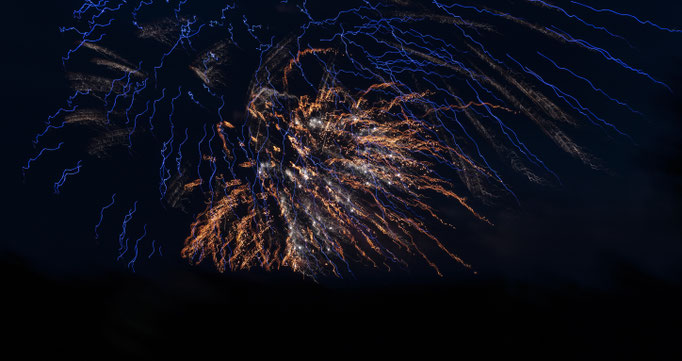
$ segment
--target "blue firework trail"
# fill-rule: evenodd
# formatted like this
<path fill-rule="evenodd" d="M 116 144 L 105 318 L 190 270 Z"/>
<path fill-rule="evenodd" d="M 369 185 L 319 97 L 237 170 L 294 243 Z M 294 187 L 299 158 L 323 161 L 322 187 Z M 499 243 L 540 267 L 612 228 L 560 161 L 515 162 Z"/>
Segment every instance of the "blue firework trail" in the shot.
<path fill-rule="evenodd" d="M 102 207 L 100 211 L 100 217 L 99 221 L 95 226 L 95 239 L 99 238 L 98 230 L 102 223 L 104 218 L 104 212 L 105 210 L 110 208 L 114 205 L 115 201 L 116 193 L 114 193 L 111 198 L 111 202 L 108 204 Z"/>
<path fill-rule="evenodd" d="M 79 173 L 80 173 L 82 160 L 79 160 L 76 166 L 71 168 L 65 169 L 62 174 L 61 178 L 56 182 L 54 184 L 54 191 L 55 195 L 60 193 L 60 189 L 65 183 L 67 179 L 67 177 L 75 175 Z"/>
<path fill-rule="evenodd" d="M 438 270 L 425 250 L 429 242 L 468 267 L 439 236 L 451 221 L 488 222 L 483 204 L 511 201 L 520 202 L 508 175 L 519 174 L 529 183 L 560 184 L 562 175 L 542 155 L 547 152 L 536 142 L 539 133 L 561 151 L 598 170 L 600 159 L 568 134 L 578 134 L 583 123 L 626 141 L 633 141 L 620 120 L 604 116 L 604 111 L 646 117 L 636 92 L 614 89 L 586 64 L 597 64 L 636 86 L 675 90 L 652 70 L 643 69 L 627 32 L 604 24 L 619 19 L 678 42 L 680 30 L 616 9 L 599 8 L 576 1 L 560 3 L 539 0 L 495 1 L 415 1 L 369 0 L 337 4 L 321 1 L 267 1 L 257 6 L 243 0 L 226 3 L 191 0 L 142 1 L 90 0 L 73 12 L 74 25 L 58 29 L 74 39 L 62 59 L 75 92 L 32 140 L 38 151 L 21 170 L 25 172 L 48 152 L 58 151 L 75 128 L 88 129 L 92 135 L 77 166 L 65 169 L 53 189 L 58 193 L 68 177 L 79 173 L 82 163 L 123 157 L 116 151 L 123 146 L 131 163 L 154 157 L 157 177 L 154 186 L 164 207 L 195 215 L 181 255 L 194 263 L 209 258 L 219 269 L 286 268 L 314 277 L 319 274 L 352 275 L 351 266 L 363 264 L 390 269 L 404 267 L 416 256 Z M 132 270 L 149 229 L 145 223 L 141 236 L 130 246 L 127 229 L 139 205 L 137 200 L 122 221 L 118 260 L 134 247 L 128 265 Z M 468 219 L 446 219 L 428 199 L 446 198 L 465 209 Z M 53 133 L 65 139 L 56 146 L 41 144 Z M 95 227 L 96 238 L 106 210 L 115 206 L 115 192 Z M 149 246 L 149 258 L 162 248 L 154 239 Z M 128 181 L 137 185 L 148 179 L 132 175 Z M 287 25 L 272 18 L 287 16 Z M 585 100 L 586 90 L 595 96 Z"/>

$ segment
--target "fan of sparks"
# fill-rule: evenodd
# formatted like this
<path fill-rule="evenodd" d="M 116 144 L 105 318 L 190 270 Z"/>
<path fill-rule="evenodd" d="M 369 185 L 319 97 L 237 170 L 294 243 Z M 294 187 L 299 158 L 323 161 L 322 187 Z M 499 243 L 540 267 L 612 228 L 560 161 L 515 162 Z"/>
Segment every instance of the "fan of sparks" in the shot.
<path fill-rule="evenodd" d="M 560 149 L 593 168 L 599 168 L 599 161 L 569 136 L 584 121 L 626 138 L 616 126 L 597 114 L 561 85 L 558 74 L 590 85 L 603 102 L 632 115 L 641 114 L 627 103 L 608 94 L 546 50 L 533 53 L 514 45 L 526 36 L 539 44 L 558 44 L 618 68 L 622 73 L 667 88 L 666 84 L 614 55 L 549 23 L 553 19 L 566 19 L 613 43 L 625 39 L 570 12 L 597 15 L 604 12 L 576 2 L 569 11 L 547 2 L 528 0 L 503 10 L 478 4 L 413 3 L 408 1 L 362 2 L 321 20 L 303 3 L 281 2 L 278 9 L 295 9 L 303 21 L 288 34 L 268 34 L 267 26 L 251 24 L 248 11 L 234 4 L 213 9 L 208 5 L 195 7 L 188 1 L 87 2 L 74 14 L 86 27 L 61 30 L 82 37 L 63 59 L 75 93 L 35 139 L 37 145 L 51 134 L 82 126 L 93 131 L 84 163 L 105 159 L 113 148 L 127 147 L 134 156 L 136 141 L 157 142 L 160 151 L 158 189 L 165 205 L 195 211 L 181 255 L 195 264 L 210 259 L 220 271 L 259 268 L 270 270 L 286 268 L 308 275 L 333 274 L 341 277 L 359 263 L 381 268 L 406 267 L 408 260 L 419 258 L 441 273 L 428 254 L 435 250 L 470 268 L 455 252 L 456 244 L 441 230 L 454 228 L 452 217 L 441 215 L 443 203 L 463 209 L 468 221 L 491 223 L 478 208 L 497 198 L 517 198 L 501 175 L 510 170 L 535 183 L 558 182 L 558 175 L 533 151 L 533 138 L 542 135 Z M 232 58 L 250 52 L 259 60 L 248 86 L 243 87 L 246 103 L 235 104 L 230 73 L 240 72 Z M 132 20 L 134 37 L 125 41 L 145 50 L 143 54 L 119 49 L 122 40 L 103 31 L 131 35 L 114 27 L 123 19 Z M 124 219 L 119 259 L 130 247 L 126 227 L 137 209 L 137 201 Z M 67 169 L 55 189 L 80 171 L 79 167 Z M 25 169 L 44 154 L 60 149 L 47 144 Z M 135 259 L 147 233 L 147 227 L 135 243 Z M 537 62 L 540 69 L 554 69 L 546 75 L 534 69 Z M 244 110 L 230 115 L 225 108 Z M 655 26 L 671 34 L 676 30 Z"/>

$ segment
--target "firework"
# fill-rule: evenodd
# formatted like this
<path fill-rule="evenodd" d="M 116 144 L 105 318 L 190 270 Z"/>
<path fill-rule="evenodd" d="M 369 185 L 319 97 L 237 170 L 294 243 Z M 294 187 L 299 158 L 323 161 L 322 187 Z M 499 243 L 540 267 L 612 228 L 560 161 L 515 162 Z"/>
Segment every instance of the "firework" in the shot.
<path fill-rule="evenodd" d="M 185 1 L 104 1 L 87 1 L 73 14 L 79 25 L 60 29 L 79 38 L 62 59 L 75 92 L 35 138 L 35 145 L 51 134 L 68 135 L 71 128 L 90 128 L 86 157 L 64 171 L 54 192 L 90 162 L 107 158 L 115 149 L 126 148 L 131 156 L 154 147 L 159 165 L 157 189 L 165 205 L 195 214 L 181 255 L 194 264 L 209 259 L 222 271 L 259 267 L 268 270 L 287 268 L 306 275 L 331 274 L 344 277 L 356 263 L 380 268 L 405 267 L 412 258 L 421 258 L 441 274 L 426 249 L 435 247 L 466 267 L 471 267 L 456 254 L 457 243 L 445 242 L 433 229 L 453 228 L 457 221 L 489 223 L 484 205 L 517 199 L 503 174 L 513 172 L 536 184 L 558 183 L 560 177 L 534 148 L 538 134 L 591 168 L 600 169 L 599 159 L 571 137 L 584 122 L 624 139 L 630 139 L 615 123 L 598 114 L 559 80 L 558 73 L 588 87 L 602 102 L 636 117 L 642 114 L 627 102 L 610 94 L 552 49 L 558 46 L 609 66 L 628 77 L 670 90 L 666 83 L 602 47 L 597 42 L 629 44 L 625 38 L 596 23 L 606 15 L 630 19 L 675 36 L 678 31 L 615 10 L 594 8 L 574 1 L 566 9 L 550 2 L 531 0 L 498 6 L 492 0 L 463 4 L 447 2 L 368 1 L 336 9 L 331 16 L 316 14 L 312 2 L 282 2 L 255 9 L 239 2 L 217 7 Z M 148 233 L 147 225 L 132 243 L 126 230 L 140 204 L 135 201 L 123 221 L 118 259 L 128 255 L 131 268 Z M 282 29 L 255 21 L 271 5 L 274 12 L 287 13 L 297 25 Z M 447 219 L 433 203 L 434 198 L 453 203 L 466 212 L 467 219 Z M 233 79 L 245 64 L 252 65 L 249 86 L 239 87 Z M 115 205 L 115 194 L 103 198 L 97 232 L 107 209 Z M 24 170 L 46 153 L 59 152 L 59 146 L 43 145 Z M 564 30 L 551 22 L 559 19 L 572 27 Z M 116 34 L 129 36 L 122 50 Z M 573 33 L 589 34 L 598 40 L 586 40 Z"/>

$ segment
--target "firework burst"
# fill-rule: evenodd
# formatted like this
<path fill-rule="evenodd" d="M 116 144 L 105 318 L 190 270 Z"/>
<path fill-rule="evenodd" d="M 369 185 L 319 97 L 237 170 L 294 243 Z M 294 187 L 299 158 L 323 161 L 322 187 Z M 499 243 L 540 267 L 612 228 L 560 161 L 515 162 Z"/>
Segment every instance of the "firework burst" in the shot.
<path fill-rule="evenodd" d="M 89 128 L 88 158 L 67 169 L 55 188 L 55 192 L 91 161 L 106 158 L 115 148 L 126 147 L 134 157 L 137 142 L 156 143 L 159 153 L 158 191 L 165 205 L 196 213 L 181 255 L 195 264 L 210 258 L 221 271 L 261 267 L 268 270 L 286 268 L 308 275 L 349 273 L 356 262 L 379 267 L 405 266 L 416 256 L 440 272 L 425 250 L 429 242 L 466 267 L 471 267 L 455 253 L 456 246 L 431 231 L 432 226 L 455 228 L 431 200 L 444 199 L 467 211 L 470 221 L 492 223 L 479 208 L 492 200 L 517 198 L 503 178 L 505 172 L 521 173 L 530 183 L 549 184 L 560 178 L 533 148 L 538 134 L 588 166 L 598 170 L 600 161 L 570 136 L 584 122 L 628 140 L 628 136 L 554 79 L 559 73 L 590 87 L 600 98 L 631 115 L 642 115 L 625 101 L 612 96 L 551 52 L 558 45 L 583 56 L 596 58 L 628 75 L 668 89 L 668 85 L 608 51 L 555 26 L 551 21 L 569 19 L 573 27 L 607 41 L 629 43 L 622 37 L 575 14 L 601 15 L 608 11 L 573 2 L 568 10 L 540 0 L 524 1 L 498 8 L 490 1 L 469 4 L 401 1 L 363 2 L 334 12 L 330 17 L 317 15 L 306 1 L 294 4 L 285 1 L 274 8 L 300 23 L 282 31 L 251 21 L 262 13 L 236 3 L 221 7 L 184 1 L 119 1 L 86 2 L 74 14 L 83 27 L 63 28 L 63 32 L 78 34 L 79 39 L 63 58 L 75 93 L 35 139 L 35 145 L 51 134 L 78 127 Z M 240 87 L 232 81 L 240 55 L 255 62 L 248 87 Z M 119 239 L 121 258 L 128 250 L 127 226 L 138 207 L 137 201 L 124 219 Z M 128 36 L 128 50 L 120 49 L 103 31 Z M 60 147 L 45 145 L 24 169 L 46 153 L 58 151 Z M 146 224 L 142 237 L 135 237 L 133 265 L 141 242 L 148 233 Z M 671 34 L 677 30 L 639 21 Z M 538 49 L 528 50 L 524 40 L 538 43 Z M 115 204 L 113 195 L 100 215 Z M 612 16 L 632 17 L 612 10 Z M 230 115 L 225 108 L 242 110 Z"/>

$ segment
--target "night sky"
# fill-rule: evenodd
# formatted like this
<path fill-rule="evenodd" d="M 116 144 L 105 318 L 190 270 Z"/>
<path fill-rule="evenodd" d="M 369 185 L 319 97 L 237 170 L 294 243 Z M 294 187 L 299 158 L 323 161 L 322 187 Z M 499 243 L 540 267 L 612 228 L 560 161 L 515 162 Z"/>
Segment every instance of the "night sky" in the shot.
<path fill-rule="evenodd" d="M 632 32 L 631 40 L 638 45 L 643 67 L 654 71 L 673 88 L 674 94 L 650 85 L 638 92 L 646 117 L 625 120 L 624 127 L 637 144 L 595 131 L 584 138 L 604 163 L 607 170 L 594 171 L 567 155 L 549 154 L 547 159 L 561 176 L 562 185 L 520 185 L 515 189 L 521 204 L 507 202 L 486 208 L 486 214 L 496 225 L 463 221 L 443 240 L 453 242 L 457 251 L 477 273 L 441 258 L 443 278 L 424 265 L 390 271 L 357 270 L 357 279 L 321 278 L 315 281 L 287 271 L 267 272 L 259 270 L 219 273 L 210 265 L 190 266 L 179 254 L 186 231 L 182 214 L 164 214 L 170 225 L 162 233 L 169 237 L 179 234 L 176 244 L 168 243 L 163 256 L 137 263 L 135 274 L 116 259 L 116 239 L 94 239 L 92 232 L 101 204 L 92 202 L 101 185 L 94 175 L 86 176 L 57 196 L 52 191 L 53 177 L 62 170 L 45 163 L 23 180 L 20 168 L 34 152 L 31 142 L 41 123 L 70 93 L 60 59 L 69 43 L 57 29 L 69 21 L 78 1 L 13 2 L 5 12 L 2 65 L 5 70 L 3 93 L 5 128 L 5 207 L 0 258 L 3 276 L 4 328 L 11 336 L 0 342 L 25 354 L 64 355 L 74 359 L 94 359 L 111 355 L 157 357 L 179 353 L 198 358 L 204 351 L 228 359 L 236 349 L 257 356 L 264 352 L 296 357 L 323 345 L 325 352 L 345 350 L 356 356 L 365 345 L 381 346 L 388 354 L 408 348 L 451 350 L 443 357 L 456 358 L 458 349 L 503 355 L 520 354 L 592 359 L 601 356 L 611 360 L 641 354 L 650 359 L 679 359 L 682 315 L 682 107 L 682 35 L 664 37 L 656 31 Z M 626 1 L 599 4 L 612 5 L 672 27 L 681 25 L 682 6 L 661 0 L 652 2 Z M 456 217 L 460 211 L 446 203 L 438 206 Z M 632 85 L 614 75 L 613 84 Z"/>

